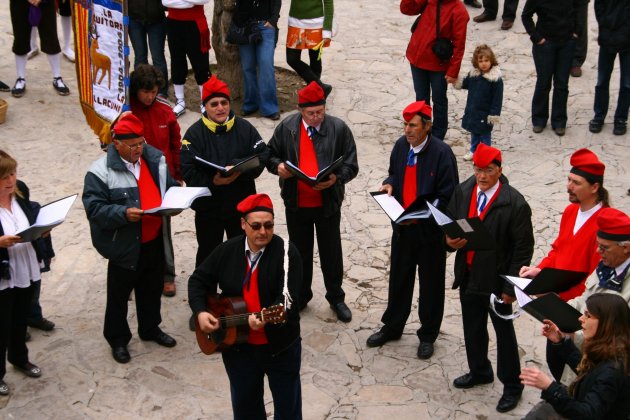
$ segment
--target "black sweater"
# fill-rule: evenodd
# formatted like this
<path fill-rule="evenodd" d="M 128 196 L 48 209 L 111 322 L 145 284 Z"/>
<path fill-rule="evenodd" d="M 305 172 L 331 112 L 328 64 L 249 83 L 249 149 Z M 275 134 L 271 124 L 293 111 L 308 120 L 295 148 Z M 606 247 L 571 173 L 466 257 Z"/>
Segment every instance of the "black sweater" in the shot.
<path fill-rule="evenodd" d="M 555 41 L 565 41 L 571 38 L 575 34 L 579 36 L 582 30 L 577 19 L 576 8 L 576 4 L 579 0 L 527 0 L 522 12 L 522 22 L 533 43 L 537 44 L 543 39 Z M 537 14 L 537 20 L 534 24 L 533 15 Z"/>

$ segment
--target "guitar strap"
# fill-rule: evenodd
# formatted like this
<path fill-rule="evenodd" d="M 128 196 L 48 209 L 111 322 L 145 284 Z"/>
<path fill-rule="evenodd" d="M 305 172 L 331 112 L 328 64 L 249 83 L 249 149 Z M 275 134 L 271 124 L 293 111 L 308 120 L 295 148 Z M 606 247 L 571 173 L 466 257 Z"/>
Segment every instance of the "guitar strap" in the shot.
<path fill-rule="evenodd" d="M 288 241 L 284 241 L 285 246 L 284 247 L 284 261 L 283 259 L 284 279 L 283 287 L 284 305 L 287 311 L 292 307 L 292 299 L 289 292 L 288 286 L 289 264 L 289 254 L 288 256 L 289 249 L 289 245 Z"/>

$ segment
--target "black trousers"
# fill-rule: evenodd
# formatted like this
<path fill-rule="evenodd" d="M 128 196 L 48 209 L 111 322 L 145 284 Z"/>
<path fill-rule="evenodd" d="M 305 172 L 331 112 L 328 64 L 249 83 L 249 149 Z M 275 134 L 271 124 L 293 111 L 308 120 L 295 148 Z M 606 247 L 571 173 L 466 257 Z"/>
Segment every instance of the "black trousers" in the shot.
<path fill-rule="evenodd" d="M 209 212 L 195 211 L 195 223 L 196 235 L 198 246 L 195 267 L 197 267 L 210 255 L 215 248 L 223 242 L 224 232 L 226 233 L 228 239 L 244 234 L 240 224 L 240 216 L 234 213 L 230 214 L 215 212 Z"/>
<path fill-rule="evenodd" d="M 310 65 L 301 60 L 302 49 L 286 48 L 286 59 L 291 68 L 308 84 L 311 82 L 320 80 L 322 71 L 322 61 L 318 59 L 319 51 L 312 49 L 308 49 L 309 61 Z"/>
<path fill-rule="evenodd" d="M 489 296 L 484 294 L 474 294 L 466 293 L 465 287 L 460 287 L 460 295 L 466 352 L 470 372 L 473 376 L 488 379 L 494 376 L 491 363 L 488 358 L 488 349 L 489 337 L 487 328 L 488 316 L 489 315 L 496 333 L 497 351 L 497 376 L 504 386 L 503 395 L 521 395 L 523 388 L 519 378 L 520 372 L 520 364 L 517 341 L 512 320 L 505 320 L 497 316 L 489 307 Z M 512 306 L 507 304 L 498 304 L 494 305 L 502 315 L 508 315 L 512 313 Z"/>
<path fill-rule="evenodd" d="M 442 242 L 443 235 L 437 226 L 419 225 L 413 225 L 404 226 L 395 225 L 391 242 L 391 264 L 387 308 L 381 320 L 394 335 L 401 335 L 411 311 L 412 300 L 417 269 L 420 289 L 419 293 L 418 312 L 421 326 L 417 333 L 420 340 L 424 342 L 435 342 L 439 333 L 444 311 L 446 252 L 443 247 Z"/>
<path fill-rule="evenodd" d="M 223 352 L 222 357 L 227 374 L 229 378 L 234 420 L 263 420 L 267 419 L 264 401 L 264 377 L 267 376 L 273 399 L 274 413 L 274 420 L 302 420 L 302 404 L 300 375 L 301 359 L 301 340 L 297 340 L 290 347 L 278 354 L 272 354 L 268 345 L 237 345 Z"/>
<path fill-rule="evenodd" d="M 519 0 L 504 0 L 502 19 L 507 20 L 514 21 L 516 17 L 516 13 L 518 6 Z M 484 12 L 492 18 L 496 17 L 498 13 L 498 0 L 483 0 Z"/>
<path fill-rule="evenodd" d="M 14 37 L 12 50 L 15 55 L 26 55 L 30 50 L 30 45 L 31 27 L 28 20 L 29 10 L 30 5 L 27 1 L 19 0 L 10 0 L 10 9 L 11 19 Z M 54 0 L 40 3 L 39 9 L 41 10 L 41 20 L 37 28 L 39 32 L 41 49 L 43 53 L 53 55 L 61 52 L 60 44 L 58 40 L 57 31 L 55 5 Z"/>
<path fill-rule="evenodd" d="M 167 38 L 171 59 L 171 73 L 173 84 L 181 85 L 185 84 L 188 71 L 188 67 L 186 59 L 188 57 L 194 72 L 196 82 L 199 86 L 207 81 L 211 75 L 209 64 L 209 52 L 203 53 L 201 51 L 200 34 L 195 21 L 183 21 L 167 19 Z"/>
<path fill-rule="evenodd" d="M 340 221 L 341 215 L 340 210 L 329 216 L 324 216 L 322 207 L 315 208 L 300 208 L 296 211 L 285 210 L 289 240 L 296 246 L 302 258 L 303 268 L 303 282 L 299 301 L 301 305 L 305 305 L 314 297 L 311 289 L 313 273 L 313 256 L 314 236 L 316 231 L 320 262 L 326 290 L 325 298 L 332 304 L 345 301 L 345 293 L 342 288 L 343 270 L 343 260 L 340 233 Z"/>
<path fill-rule="evenodd" d="M 28 350 L 25 339 L 27 328 L 27 318 L 30 308 L 30 304 L 33 292 L 33 282 L 28 288 L 15 288 L 5 289 L 0 291 L 0 379 L 3 379 L 6 373 L 6 360 L 15 365 L 23 365 L 29 361 L 28 354 Z"/>
<path fill-rule="evenodd" d="M 109 262 L 107 277 L 107 299 L 103 334 L 111 347 L 127 346 L 132 336 L 127 319 L 128 307 L 128 301 L 131 291 L 135 292 L 136 313 L 138 324 L 138 333 L 141 339 L 150 340 L 160 333 L 161 313 L 161 297 L 164 281 L 164 249 L 161 232 L 157 238 L 142 245 L 137 270 L 126 269 Z"/>
<path fill-rule="evenodd" d="M 572 67 L 582 67 L 586 59 L 588 48 L 588 14 L 589 0 L 579 0 L 575 12 L 577 16 L 577 19 L 582 29 L 582 33 L 578 36 L 575 47 L 574 55 L 572 63 Z"/>

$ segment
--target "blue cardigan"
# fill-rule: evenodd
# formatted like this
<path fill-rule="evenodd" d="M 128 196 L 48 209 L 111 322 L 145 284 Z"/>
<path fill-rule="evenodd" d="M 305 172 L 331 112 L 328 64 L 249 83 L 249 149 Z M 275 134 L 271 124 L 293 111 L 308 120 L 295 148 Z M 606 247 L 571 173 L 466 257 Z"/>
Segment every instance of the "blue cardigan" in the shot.
<path fill-rule="evenodd" d="M 503 96 L 503 82 L 500 70 L 498 66 L 494 66 L 487 73 L 483 74 L 477 69 L 471 70 L 461 83 L 461 88 L 469 90 L 464 114 L 462 122 L 462 127 L 468 131 L 475 134 L 488 134 L 492 131 L 493 125 L 488 120 L 490 116 L 499 116 L 501 112 Z"/>

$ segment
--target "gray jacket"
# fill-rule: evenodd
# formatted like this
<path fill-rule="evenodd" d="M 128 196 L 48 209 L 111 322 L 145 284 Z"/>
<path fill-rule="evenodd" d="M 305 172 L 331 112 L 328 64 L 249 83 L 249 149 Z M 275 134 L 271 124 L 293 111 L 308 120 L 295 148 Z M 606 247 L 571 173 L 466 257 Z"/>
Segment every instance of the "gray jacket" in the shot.
<path fill-rule="evenodd" d="M 140 255 L 141 241 L 141 222 L 128 222 L 126 215 L 126 210 L 133 207 L 140 208 L 140 200 L 137 180 L 125 165 L 114 146 L 110 144 L 106 155 L 93 162 L 85 177 L 82 201 L 90 224 L 91 236 L 93 245 L 100 254 L 114 264 L 127 269 L 136 270 Z M 166 159 L 159 150 L 149 145 L 145 145 L 142 155 L 154 180 L 158 185 L 162 198 L 169 187 L 178 185 L 170 175 Z M 162 235 L 166 255 L 170 255 L 171 242 L 168 233 L 169 229 L 162 228 Z M 163 217 L 163 223 L 168 226 L 170 217 Z"/>

